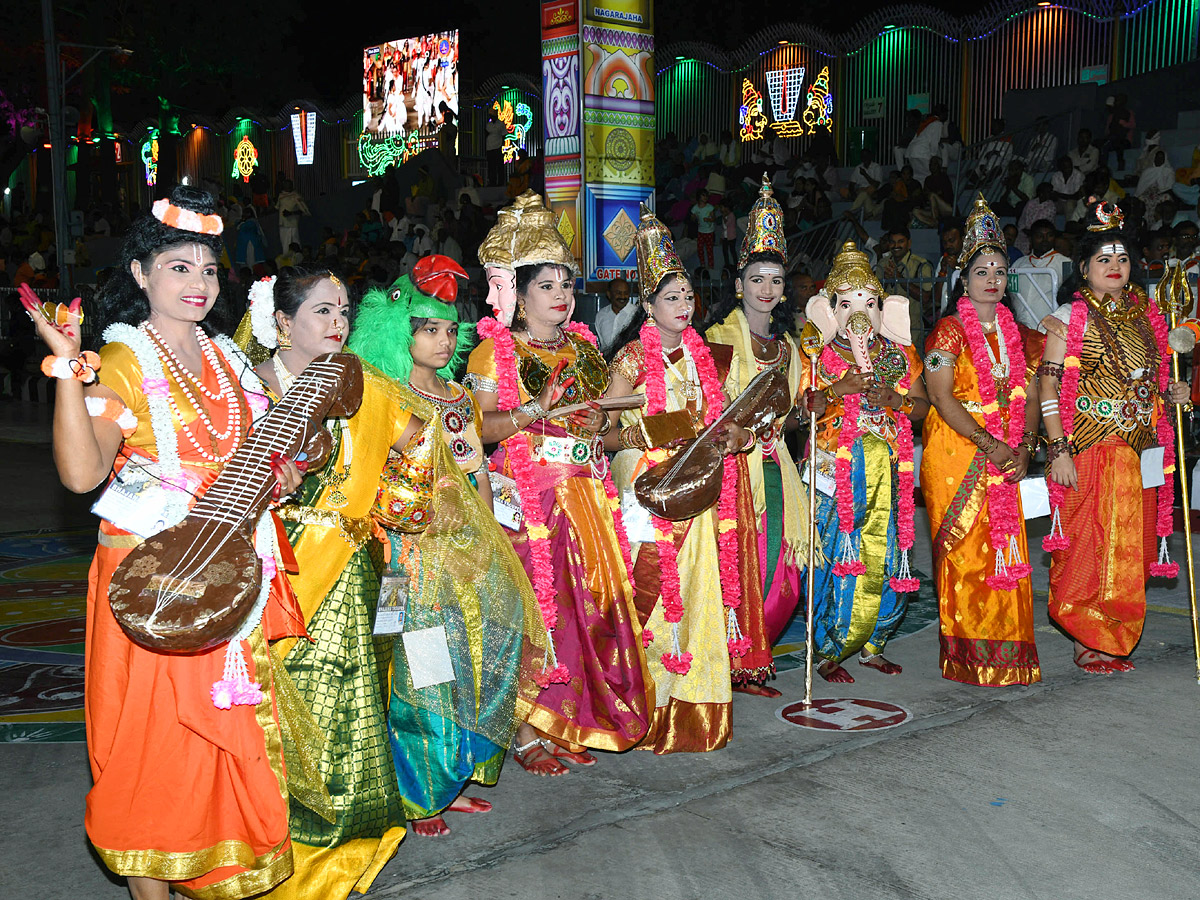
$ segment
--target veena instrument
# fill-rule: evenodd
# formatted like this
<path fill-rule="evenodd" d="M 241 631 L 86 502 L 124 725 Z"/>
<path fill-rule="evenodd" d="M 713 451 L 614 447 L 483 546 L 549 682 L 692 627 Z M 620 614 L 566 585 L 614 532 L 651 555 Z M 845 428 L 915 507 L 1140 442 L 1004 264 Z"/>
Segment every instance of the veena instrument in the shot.
<path fill-rule="evenodd" d="M 263 569 L 254 545 L 254 529 L 267 506 L 276 480 L 269 463 L 275 452 L 295 459 L 302 451 L 314 469 L 332 450 L 332 438 L 322 423 L 329 416 L 348 417 L 356 413 L 362 401 L 363 375 L 360 360 L 349 352 L 319 356 L 299 375 L 286 396 L 263 417 L 182 522 L 146 540 L 127 555 L 112 576 L 108 599 L 117 622 L 133 641 L 154 651 L 199 652 L 227 642 L 238 630 L 257 600 Z"/>

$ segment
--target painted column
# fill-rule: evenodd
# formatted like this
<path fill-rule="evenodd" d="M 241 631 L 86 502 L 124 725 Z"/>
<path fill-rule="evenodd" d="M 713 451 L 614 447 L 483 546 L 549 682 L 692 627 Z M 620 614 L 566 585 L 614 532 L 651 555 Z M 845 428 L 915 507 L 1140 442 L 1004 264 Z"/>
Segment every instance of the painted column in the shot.
<path fill-rule="evenodd" d="M 584 183 L 582 203 L 584 272 L 587 279 L 606 281 L 618 276 L 629 278 L 637 276 L 634 237 L 642 201 L 654 208 L 654 147 L 655 141 L 653 23 L 653 0 L 581 0 L 583 16 L 581 38 Z"/>

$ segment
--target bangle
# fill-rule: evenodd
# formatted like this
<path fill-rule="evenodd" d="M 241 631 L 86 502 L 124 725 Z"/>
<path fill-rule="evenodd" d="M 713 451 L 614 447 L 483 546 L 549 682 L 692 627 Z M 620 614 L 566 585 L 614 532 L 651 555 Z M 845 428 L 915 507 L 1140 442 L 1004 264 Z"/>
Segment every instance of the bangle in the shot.
<path fill-rule="evenodd" d="M 612 425 L 612 420 L 608 414 L 604 412 L 603 417 L 603 423 L 601 427 L 597 432 L 597 436 L 603 437 L 611 431 Z"/>
<path fill-rule="evenodd" d="M 736 452 L 744 453 L 753 449 L 757 443 L 758 438 L 754 431 L 749 431 L 749 441 Z"/>
<path fill-rule="evenodd" d="M 1046 455 L 1047 457 L 1047 464 L 1053 463 L 1053 461 L 1064 453 L 1072 457 L 1075 455 L 1075 448 L 1072 442 L 1065 437 L 1048 442 Z"/>
<path fill-rule="evenodd" d="M 524 413 L 533 421 L 537 421 L 547 417 L 547 412 L 540 404 L 535 397 L 526 403 L 519 406 L 518 409 Z"/>
<path fill-rule="evenodd" d="M 901 403 L 898 410 L 904 413 L 910 415 L 915 411 L 915 400 L 908 394 L 902 395 Z"/>
<path fill-rule="evenodd" d="M 516 418 L 516 413 L 519 408 L 509 409 L 508 412 L 509 418 L 513 425 L 516 433 L 521 431 L 521 427 Z"/>
<path fill-rule="evenodd" d="M 990 454 L 998 447 L 999 443 L 998 439 L 991 435 L 985 428 L 981 426 L 976 429 L 970 436 L 970 440 L 986 455 Z"/>
<path fill-rule="evenodd" d="M 647 449 L 645 436 L 640 424 L 636 423 L 622 428 L 618 435 L 618 446 L 622 449 L 638 449 L 643 450 Z"/>
<path fill-rule="evenodd" d="M 1018 446 L 1027 450 L 1031 457 L 1037 454 L 1041 439 L 1037 432 L 1025 431 L 1022 436 L 1022 439 Z"/>
<path fill-rule="evenodd" d="M 41 364 L 41 371 L 48 377 L 64 380 L 77 380 L 87 385 L 97 382 L 97 371 L 101 366 L 100 356 L 92 351 L 83 351 L 78 357 L 72 358 L 49 355 L 44 358 Z"/>

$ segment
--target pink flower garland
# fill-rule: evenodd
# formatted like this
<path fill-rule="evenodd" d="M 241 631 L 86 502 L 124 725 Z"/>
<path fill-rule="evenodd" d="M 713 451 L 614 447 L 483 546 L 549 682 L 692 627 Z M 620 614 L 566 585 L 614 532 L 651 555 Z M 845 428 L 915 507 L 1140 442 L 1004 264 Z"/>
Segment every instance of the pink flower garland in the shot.
<path fill-rule="evenodd" d="M 912 423 L 906 414 L 896 414 L 897 434 L 897 448 L 900 459 L 898 466 L 898 490 L 897 531 L 898 545 L 901 552 L 898 574 L 890 579 L 890 586 L 898 593 L 916 592 L 919 588 L 919 579 L 912 575 L 909 555 L 915 541 L 915 523 L 913 442 Z M 906 396 L 911 388 L 911 372 L 907 372 L 896 386 L 899 393 Z"/>
<path fill-rule="evenodd" d="M 959 299 L 957 308 L 976 373 L 986 429 L 991 436 L 1013 448 L 1020 443 L 1024 431 L 1027 380 L 1026 361 L 1020 332 L 1010 311 L 1004 306 L 996 306 L 996 321 L 999 339 L 1003 341 L 1008 357 L 1008 380 L 1009 396 L 1007 432 L 998 399 L 997 387 L 985 338 L 977 313 L 969 297 L 965 295 Z M 988 513 L 991 539 L 995 553 L 995 571 L 986 577 L 986 583 L 995 590 L 1014 590 L 1019 580 L 1029 576 L 1032 567 L 1021 559 L 1017 537 L 1020 525 L 1017 485 L 1006 480 L 1003 473 L 989 460 L 986 467 Z"/>
<path fill-rule="evenodd" d="M 851 476 L 853 446 L 862 433 L 858 423 L 861 410 L 861 394 L 843 396 L 843 413 L 835 464 L 835 475 L 839 528 L 843 536 L 841 549 L 833 570 L 837 577 L 865 575 L 866 567 L 853 546 L 854 512 Z M 896 592 L 914 592 L 919 589 L 919 579 L 912 577 L 909 554 L 915 540 L 913 487 L 914 473 L 912 423 L 904 414 L 896 414 L 898 465 L 898 485 L 897 536 L 901 557 L 897 574 L 890 579 L 890 585 Z M 821 364 L 837 379 L 849 370 L 849 363 L 828 344 L 821 353 Z M 911 374 L 907 372 L 897 384 L 897 390 L 904 395 L 911 386 Z"/>
<path fill-rule="evenodd" d="M 723 469 L 721 495 L 718 505 L 718 542 L 723 600 L 733 626 L 726 626 L 730 654 L 743 657 L 750 647 L 750 641 L 741 634 L 734 612 L 741 604 L 741 590 L 738 568 L 736 522 L 736 468 L 728 465 Z M 692 654 L 682 652 L 678 635 L 678 624 L 682 621 L 683 607 L 676 549 L 673 538 L 673 523 L 653 514 L 661 577 L 661 592 L 665 621 L 672 625 L 672 650 L 661 655 L 664 669 L 684 676 L 690 669 Z M 646 415 L 658 415 L 666 410 L 666 373 L 661 338 L 657 326 L 647 321 L 638 334 L 644 350 L 646 373 L 644 385 L 647 400 Z M 689 326 L 682 335 L 682 342 L 696 367 L 705 402 L 705 425 L 711 425 L 723 411 L 724 396 L 710 351 L 696 331 Z"/>
<path fill-rule="evenodd" d="M 1174 503 L 1176 462 L 1175 431 L 1170 415 L 1163 408 L 1156 424 L 1156 437 L 1164 452 L 1164 484 L 1157 489 L 1156 535 L 1160 538 L 1158 560 L 1149 567 L 1151 576 L 1174 578 L 1179 574 L 1179 564 L 1170 560 L 1167 539 L 1174 531 Z M 1168 328 L 1160 309 L 1153 300 L 1147 304 L 1147 312 L 1154 335 L 1159 358 L 1157 384 L 1160 395 L 1165 395 L 1170 386 Z"/>
<path fill-rule="evenodd" d="M 1064 371 L 1060 381 L 1060 400 L 1059 413 L 1064 435 L 1069 441 L 1072 435 L 1076 409 L 1075 405 L 1081 373 L 1080 355 L 1089 307 L 1078 294 L 1072 304 L 1063 365 Z M 1051 530 L 1043 540 L 1043 549 L 1048 552 L 1067 548 L 1070 542 L 1061 527 L 1061 508 L 1065 498 L 1065 486 L 1059 484 L 1050 478 L 1050 465 L 1046 469 L 1050 503 L 1053 512 Z"/>
<path fill-rule="evenodd" d="M 1163 411 L 1156 422 L 1156 438 L 1164 450 L 1164 484 L 1157 489 L 1156 534 L 1160 539 L 1158 559 L 1150 567 L 1151 576 L 1174 578 L 1178 575 L 1178 563 L 1171 561 L 1166 539 L 1174 532 L 1174 476 L 1177 461 L 1174 428 L 1169 416 Z M 1072 438 L 1081 369 L 1080 357 L 1089 306 L 1079 293 L 1072 304 L 1064 362 L 1064 373 L 1060 383 L 1060 416 L 1065 437 Z M 1147 314 L 1156 342 L 1159 359 L 1157 385 L 1160 394 L 1168 391 L 1170 375 L 1167 362 L 1170 352 L 1166 322 L 1156 303 L 1152 301 L 1147 304 Z M 1070 543 L 1061 526 L 1060 510 L 1065 498 L 1065 487 L 1050 480 L 1047 473 L 1050 500 L 1053 512 L 1051 533 L 1043 540 L 1043 548 L 1048 551 L 1067 548 Z"/>

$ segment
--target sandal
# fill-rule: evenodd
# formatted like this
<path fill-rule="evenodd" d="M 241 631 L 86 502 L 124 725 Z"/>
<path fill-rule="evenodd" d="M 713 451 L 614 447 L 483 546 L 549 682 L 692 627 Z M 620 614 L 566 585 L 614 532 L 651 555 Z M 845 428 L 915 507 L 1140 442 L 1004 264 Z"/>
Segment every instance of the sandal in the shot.
<path fill-rule="evenodd" d="M 558 776 L 569 774 L 570 769 L 557 760 L 551 752 L 546 748 L 545 743 L 542 739 L 538 738 L 526 744 L 515 748 L 513 752 L 514 760 L 526 771 L 539 776 Z"/>
<path fill-rule="evenodd" d="M 493 806 L 490 802 L 479 798 L 461 795 L 452 801 L 445 811 L 448 811 L 469 814 L 485 813 L 491 811 Z"/>
<path fill-rule="evenodd" d="M 557 760 L 564 760 L 585 767 L 594 766 L 597 762 L 597 758 L 588 751 L 577 752 L 571 751 L 549 740 L 543 740 L 543 745 L 550 756 Z"/>
<path fill-rule="evenodd" d="M 882 654 L 875 654 L 868 656 L 864 656 L 860 653 L 858 660 L 859 664 L 865 667 L 873 668 L 883 674 L 890 675 L 900 674 L 902 671 L 902 666 L 883 657 Z"/>

